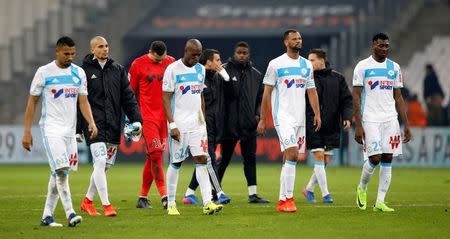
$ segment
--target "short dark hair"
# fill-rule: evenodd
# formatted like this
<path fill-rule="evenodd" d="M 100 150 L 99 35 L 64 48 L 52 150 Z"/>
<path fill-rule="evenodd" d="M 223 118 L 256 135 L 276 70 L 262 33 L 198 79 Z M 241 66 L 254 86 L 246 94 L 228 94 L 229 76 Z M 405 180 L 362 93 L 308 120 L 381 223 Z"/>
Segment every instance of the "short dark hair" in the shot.
<path fill-rule="evenodd" d="M 324 59 L 326 62 L 327 58 L 326 53 L 323 49 L 317 48 L 315 49 L 311 49 L 309 52 L 309 54 L 314 54 L 319 58 Z"/>
<path fill-rule="evenodd" d="M 167 48 L 164 42 L 162 41 L 153 41 L 150 46 L 150 50 L 153 52 L 154 52 L 160 56 L 162 56 L 167 50 Z"/>
<path fill-rule="evenodd" d="M 283 40 L 286 40 L 290 33 L 297 33 L 298 31 L 294 29 L 289 29 L 285 31 L 283 36 Z"/>
<path fill-rule="evenodd" d="M 389 36 L 388 38 L 387 34 L 383 33 L 377 33 L 377 34 L 373 36 L 372 41 L 372 42 L 376 42 L 378 39 L 385 40 L 389 40 Z"/>
<path fill-rule="evenodd" d="M 60 47 L 64 46 L 73 47 L 75 46 L 75 42 L 71 38 L 67 36 L 62 36 L 64 37 L 59 38 L 56 43 L 56 47 Z"/>
<path fill-rule="evenodd" d="M 250 47 L 248 43 L 244 41 L 240 41 L 235 45 L 234 50 L 235 50 L 239 47 L 243 47 L 248 49 L 250 52 Z"/>
<path fill-rule="evenodd" d="M 203 51 L 201 57 L 200 55 L 199 63 L 203 65 L 206 65 L 207 60 L 213 61 L 214 57 L 214 54 L 219 54 L 221 53 L 217 50 L 213 49 L 207 49 Z"/>

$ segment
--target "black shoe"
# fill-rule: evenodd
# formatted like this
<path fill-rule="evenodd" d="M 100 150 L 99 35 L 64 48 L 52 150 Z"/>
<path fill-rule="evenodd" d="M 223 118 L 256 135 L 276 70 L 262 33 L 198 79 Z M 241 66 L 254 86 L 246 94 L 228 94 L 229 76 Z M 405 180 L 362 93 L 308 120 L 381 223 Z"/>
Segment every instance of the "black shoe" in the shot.
<path fill-rule="evenodd" d="M 161 201 L 164 209 L 167 209 L 168 204 L 168 200 L 167 196 L 165 196 L 161 198 Z"/>
<path fill-rule="evenodd" d="M 254 195 L 250 195 L 248 201 L 248 203 L 268 203 L 271 201 L 264 199 L 260 198 L 257 194 L 252 194 Z"/>
<path fill-rule="evenodd" d="M 136 208 L 152 208 L 151 204 L 149 200 L 147 198 L 139 197 L 138 202 L 137 200 Z"/>

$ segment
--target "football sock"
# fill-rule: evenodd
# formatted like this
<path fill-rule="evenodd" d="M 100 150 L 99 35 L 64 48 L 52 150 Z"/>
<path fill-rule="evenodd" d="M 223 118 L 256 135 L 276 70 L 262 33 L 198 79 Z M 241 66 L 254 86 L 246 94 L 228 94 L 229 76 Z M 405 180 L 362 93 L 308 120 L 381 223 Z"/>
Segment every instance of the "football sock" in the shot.
<path fill-rule="evenodd" d="M 327 181 L 325 167 L 323 162 L 316 162 L 314 168 L 314 174 L 315 174 L 320 188 L 322 193 L 322 197 L 323 197 L 329 194 L 327 185 Z"/>
<path fill-rule="evenodd" d="M 67 217 L 68 218 L 70 214 L 75 213 L 73 209 L 69 184 L 69 178 L 68 174 L 60 174 L 56 176 L 56 185 L 58 192 L 60 198 Z"/>
<path fill-rule="evenodd" d="M 392 176 L 392 168 L 391 163 L 381 163 L 379 175 L 379 180 L 378 193 L 376 203 L 380 203 L 384 202 L 385 197 L 390 185 Z"/>
<path fill-rule="evenodd" d="M 163 159 L 163 157 L 162 152 L 158 151 L 151 154 L 150 155 L 152 162 L 152 166 L 151 164 L 153 178 L 155 182 L 156 186 L 161 197 L 162 197 L 167 195 L 165 184 L 165 177 L 162 163 Z"/>
<path fill-rule="evenodd" d="M 142 185 L 140 195 L 140 197 L 147 197 L 152 183 L 153 182 L 152 163 L 149 153 L 146 156 L 146 161 L 143 168 L 142 175 Z"/>
<path fill-rule="evenodd" d="M 53 214 L 57 205 L 59 197 L 58 191 L 56 185 L 56 180 L 55 176 L 51 175 L 50 176 L 50 177 L 48 185 L 48 191 L 45 204 L 44 210 L 42 218 L 44 218 L 48 216 L 53 216 Z"/>
<path fill-rule="evenodd" d="M 178 179 L 179 173 L 179 168 L 175 168 L 171 163 L 168 168 L 166 176 L 168 199 L 168 205 L 170 206 L 175 205 L 175 201 L 177 186 Z"/>
<path fill-rule="evenodd" d="M 296 170 L 296 166 L 297 162 L 290 161 L 286 160 L 285 164 L 284 168 L 285 167 L 284 171 L 286 194 L 286 198 L 292 198 L 293 196 L 295 182 Z"/>
<path fill-rule="evenodd" d="M 194 195 L 195 193 L 196 192 L 188 187 L 186 191 L 185 196 Z"/>
<path fill-rule="evenodd" d="M 206 164 L 196 164 L 196 177 L 199 184 L 203 202 L 203 206 L 211 202 L 211 185 L 209 179 L 209 175 L 208 173 Z"/>
<path fill-rule="evenodd" d="M 248 186 L 248 194 L 251 195 L 257 194 L 257 186 L 255 185 L 250 185 L 252 186 Z"/>
<path fill-rule="evenodd" d="M 311 192 L 314 192 L 315 186 L 318 182 L 317 183 L 317 178 L 315 173 L 315 169 L 313 169 L 313 172 L 308 183 L 306 187 L 306 191 L 307 190 Z"/>
<path fill-rule="evenodd" d="M 371 177 L 377 165 L 373 165 L 369 160 L 366 160 L 363 166 L 362 172 L 360 180 L 359 188 L 366 190 Z"/>
<path fill-rule="evenodd" d="M 87 191 L 86 196 L 90 201 L 93 201 L 95 195 L 97 191 L 94 180 L 94 173 L 92 173 L 90 179 L 90 183 Z"/>
<path fill-rule="evenodd" d="M 286 200 L 286 196 L 285 179 L 284 174 L 285 168 L 285 164 L 283 164 L 282 167 L 280 175 L 280 185 L 279 200 L 284 201 Z"/>

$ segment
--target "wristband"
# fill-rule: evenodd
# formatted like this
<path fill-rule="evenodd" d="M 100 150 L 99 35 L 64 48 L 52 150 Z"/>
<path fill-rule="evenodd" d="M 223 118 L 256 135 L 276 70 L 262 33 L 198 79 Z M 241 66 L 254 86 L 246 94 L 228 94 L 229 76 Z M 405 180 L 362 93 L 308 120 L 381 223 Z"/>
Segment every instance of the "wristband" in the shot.
<path fill-rule="evenodd" d="M 169 129 L 171 130 L 177 128 L 177 126 L 175 122 L 171 122 L 170 124 L 169 122 Z"/>

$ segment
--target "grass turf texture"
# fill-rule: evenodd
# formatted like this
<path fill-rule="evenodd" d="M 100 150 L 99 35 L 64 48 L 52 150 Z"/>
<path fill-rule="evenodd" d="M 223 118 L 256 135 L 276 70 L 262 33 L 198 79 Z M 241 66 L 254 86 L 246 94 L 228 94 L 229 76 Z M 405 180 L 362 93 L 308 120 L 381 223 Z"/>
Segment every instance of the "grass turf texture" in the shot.
<path fill-rule="evenodd" d="M 423 238 L 433 235 L 434 238 L 448 238 L 450 231 L 450 169 L 411 169 L 393 168 L 393 180 L 386 200 L 396 211 L 392 213 L 377 213 L 372 211 L 378 185 L 378 168 L 369 185 L 367 211 L 362 211 L 357 208 L 355 202 L 355 191 L 360 175 L 361 168 L 340 168 L 331 167 L 327 169 L 329 189 L 335 200 L 335 204 L 327 205 L 320 202 L 320 189 L 316 186 L 316 197 L 319 202 L 314 204 L 307 204 L 301 192 L 312 172 L 312 167 L 297 166 L 295 194 L 298 210 L 296 214 L 276 213 L 275 208 L 278 198 L 280 165 L 258 164 L 258 195 L 271 200 L 270 204 L 247 204 L 247 188 L 241 164 L 230 165 L 224 179 L 224 191 L 232 197 L 231 204 L 226 205 L 221 215 L 203 216 L 200 206 L 183 205 L 181 200 L 193 171 L 192 162 L 186 162 L 181 168 L 177 200 L 181 216 L 168 216 L 162 208 L 154 183 L 150 191 L 153 209 L 136 209 L 135 204 L 140 190 L 142 165 L 134 164 L 118 164 L 108 171 L 108 183 L 110 200 L 117 209 L 119 215 L 115 218 L 99 217 L 91 217 L 80 211 L 79 206 L 87 189 L 92 168 L 87 165 L 82 165 L 77 173 L 71 173 L 70 182 L 74 209 L 83 216 L 83 222 L 75 228 L 69 228 L 60 202 L 55 213 L 55 222 L 64 223 L 64 228 L 52 228 L 39 226 L 44 204 L 49 174 L 47 165 L 0 165 L 0 238 L 154 238 L 334 238 L 379 238 L 384 235 L 393 238 Z M 102 212 L 100 201 L 96 195 L 95 203 L 98 210 Z M 199 188 L 196 195 L 201 198 Z"/>

